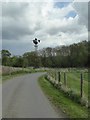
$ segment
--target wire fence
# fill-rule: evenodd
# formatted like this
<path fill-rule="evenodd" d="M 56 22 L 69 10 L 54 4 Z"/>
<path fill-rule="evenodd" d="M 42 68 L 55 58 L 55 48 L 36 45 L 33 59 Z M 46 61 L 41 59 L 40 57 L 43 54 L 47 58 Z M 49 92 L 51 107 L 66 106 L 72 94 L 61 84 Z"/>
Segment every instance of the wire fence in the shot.
<path fill-rule="evenodd" d="M 68 91 L 72 91 L 73 93 L 78 95 L 86 101 L 88 101 L 88 83 L 90 82 L 89 79 L 89 75 L 90 73 L 87 71 L 65 71 L 55 70 L 51 70 L 49 71 L 48 72 L 48 76 L 52 83 L 57 84 L 55 85 L 60 86 L 65 89 L 68 93 Z"/>

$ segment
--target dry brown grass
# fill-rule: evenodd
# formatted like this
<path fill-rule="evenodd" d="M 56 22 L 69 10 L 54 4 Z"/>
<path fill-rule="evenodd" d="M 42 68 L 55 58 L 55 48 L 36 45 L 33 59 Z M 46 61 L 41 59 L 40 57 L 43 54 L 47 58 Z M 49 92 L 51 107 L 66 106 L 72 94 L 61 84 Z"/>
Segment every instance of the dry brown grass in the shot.
<path fill-rule="evenodd" d="M 9 74 L 17 71 L 22 70 L 22 68 L 18 68 L 5 66 L 0 66 L 0 74 Z"/>

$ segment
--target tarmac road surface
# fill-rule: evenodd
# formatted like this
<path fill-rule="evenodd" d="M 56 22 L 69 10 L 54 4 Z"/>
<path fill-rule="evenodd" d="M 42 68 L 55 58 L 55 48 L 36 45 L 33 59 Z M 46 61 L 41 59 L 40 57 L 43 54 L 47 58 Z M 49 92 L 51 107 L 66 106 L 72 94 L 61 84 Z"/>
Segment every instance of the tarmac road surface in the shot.
<path fill-rule="evenodd" d="M 49 101 L 42 91 L 38 83 L 38 77 L 45 73 L 32 73 L 34 74 L 29 74 L 22 76 L 16 77 L 11 80 L 7 80 L 7 81 L 3 83 L 2 88 L 2 117 L 5 118 L 62 118 L 63 116 L 57 113 L 54 109 L 54 108 Z"/>

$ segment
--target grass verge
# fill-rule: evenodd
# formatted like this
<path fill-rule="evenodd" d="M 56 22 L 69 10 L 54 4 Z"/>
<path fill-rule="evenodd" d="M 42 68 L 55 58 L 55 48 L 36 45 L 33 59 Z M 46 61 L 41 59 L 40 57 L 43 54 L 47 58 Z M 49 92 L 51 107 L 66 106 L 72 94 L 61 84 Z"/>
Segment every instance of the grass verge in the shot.
<path fill-rule="evenodd" d="M 5 81 L 13 78 L 19 76 L 24 75 L 28 73 L 32 73 L 28 71 L 29 72 L 25 71 L 16 71 L 18 72 L 14 72 L 10 74 L 2 75 L 2 82 L 6 82 Z"/>
<path fill-rule="evenodd" d="M 58 110 L 58 111 L 62 111 L 70 118 L 88 118 L 88 109 L 87 108 L 76 103 L 70 99 L 66 97 L 63 93 L 56 89 L 45 77 L 46 76 L 43 76 L 39 78 L 39 83 L 42 89 L 46 95 L 47 95 L 49 99 L 55 106 Z"/>
<path fill-rule="evenodd" d="M 10 73 L 12 74 L 6 74 L 5 76 L 5 74 L 1 76 L 1 79 L 3 80 L 0 80 L 1 81 L 3 82 L 0 82 L 1 83 L 5 82 L 5 81 L 13 78 L 19 76 L 32 73 L 39 72 L 45 72 L 45 70 L 39 70 L 35 69 L 31 69 L 29 70 L 22 70 L 14 72 Z"/>

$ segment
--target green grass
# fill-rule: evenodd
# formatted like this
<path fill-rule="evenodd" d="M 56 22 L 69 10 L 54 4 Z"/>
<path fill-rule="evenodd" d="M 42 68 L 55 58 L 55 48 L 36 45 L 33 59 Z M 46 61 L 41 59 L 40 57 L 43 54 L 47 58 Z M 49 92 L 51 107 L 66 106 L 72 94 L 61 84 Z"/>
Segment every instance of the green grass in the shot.
<path fill-rule="evenodd" d="M 87 108 L 76 103 L 70 99 L 68 98 L 61 92 L 57 89 L 48 81 L 46 81 L 48 80 L 44 78 L 46 77 L 40 77 L 39 79 L 39 83 L 42 89 L 48 97 L 52 103 L 56 106 L 58 110 L 62 110 L 69 118 L 87 118 L 88 116 L 88 109 Z"/>
<path fill-rule="evenodd" d="M 78 94 L 80 94 L 80 73 L 67 73 L 67 87 L 73 90 L 74 91 Z M 88 81 L 87 80 L 83 80 L 83 96 L 88 99 Z"/>
<path fill-rule="evenodd" d="M 5 76 L 5 74 L 1 76 L 0 77 L 0 83 L 5 82 L 5 81 L 13 78 L 19 76 L 31 73 L 40 72 L 45 72 L 45 70 L 41 70 L 33 69 L 22 69 L 24 70 L 17 71 L 10 74 L 6 74 Z"/>
<path fill-rule="evenodd" d="M 14 72 L 11 74 L 2 75 L 2 82 L 6 82 L 5 81 L 13 78 L 19 76 L 24 75 L 28 73 L 32 73 L 28 71 L 29 72 L 25 71 L 16 71 L 18 72 Z"/>
<path fill-rule="evenodd" d="M 71 90 L 77 94 L 80 94 L 80 81 L 81 77 L 80 79 L 81 75 L 81 73 L 78 69 L 78 73 L 75 69 L 73 72 L 73 70 L 70 72 L 66 72 L 66 79 L 67 77 L 66 85 L 67 83 L 67 88 Z M 90 73 L 86 72 L 84 72 L 83 75 L 83 98 L 86 100 L 88 100 L 88 89 L 89 75 Z M 55 79 L 55 68 L 54 70 L 50 70 L 49 72 L 51 76 Z M 61 82 L 63 86 L 64 84 L 64 73 L 65 72 L 61 72 Z M 62 70 L 64 71 L 64 69 Z"/>

